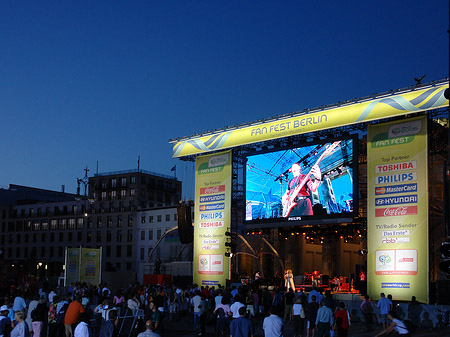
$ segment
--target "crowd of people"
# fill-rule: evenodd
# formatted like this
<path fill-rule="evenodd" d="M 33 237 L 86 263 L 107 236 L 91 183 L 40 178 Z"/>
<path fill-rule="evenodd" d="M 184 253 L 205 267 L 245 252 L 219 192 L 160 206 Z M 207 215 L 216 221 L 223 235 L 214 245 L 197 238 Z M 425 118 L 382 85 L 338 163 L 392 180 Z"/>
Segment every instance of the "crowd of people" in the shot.
<path fill-rule="evenodd" d="M 197 286 L 181 287 L 165 285 L 145 285 L 135 284 L 112 292 L 106 283 L 96 286 L 76 283 L 64 288 L 52 289 L 46 282 L 37 287 L 29 284 L 18 287 L 11 287 L 7 293 L 2 294 L 0 305 L 0 337 L 116 337 L 119 333 L 118 319 L 125 316 L 135 318 L 131 334 L 135 337 L 151 337 L 164 336 L 165 322 L 178 321 L 182 315 L 192 315 L 193 331 L 200 336 L 205 335 L 206 324 L 214 324 L 217 337 L 221 336 L 244 337 L 253 336 L 257 325 L 262 323 L 262 328 L 266 337 L 278 337 L 283 335 L 285 324 L 291 324 L 294 337 L 319 337 L 332 335 L 346 337 L 352 322 L 352 313 L 348 311 L 343 302 L 337 302 L 329 289 L 323 294 L 315 288 L 308 293 L 293 289 L 259 287 L 254 284 L 234 287 L 212 286 Z M 381 293 L 381 298 L 375 305 L 366 294 L 360 308 L 368 331 L 373 331 L 373 320 L 375 307 L 379 311 L 383 329 L 377 336 L 388 333 L 393 330 L 404 336 L 408 336 L 412 328 L 403 320 L 393 300 Z M 413 297 L 408 309 L 408 318 L 420 323 L 421 307 Z"/>

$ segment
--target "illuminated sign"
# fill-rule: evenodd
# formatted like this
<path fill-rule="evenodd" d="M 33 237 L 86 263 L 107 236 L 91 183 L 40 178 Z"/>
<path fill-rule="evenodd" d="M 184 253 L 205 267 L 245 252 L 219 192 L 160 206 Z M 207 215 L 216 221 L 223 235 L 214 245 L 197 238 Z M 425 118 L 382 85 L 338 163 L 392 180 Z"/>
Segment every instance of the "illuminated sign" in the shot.
<path fill-rule="evenodd" d="M 354 103 L 309 113 L 301 113 L 265 122 L 255 123 L 251 125 L 219 132 L 214 132 L 210 135 L 194 137 L 173 143 L 173 157 L 179 157 L 210 152 L 258 142 L 344 126 L 407 114 L 413 112 L 424 111 L 441 107 L 448 106 L 448 101 L 444 96 L 444 92 L 449 83 L 442 83 L 436 86 L 423 88 L 366 101 Z M 408 123 L 397 123 L 396 126 L 379 135 L 380 139 L 375 139 L 371 146 L 385 148 L 413 142 L 418 133 L 418 128 L 416 124 L 407 122 Z M 201 170 L 199 174 L 220 170 L 220 166 Z"/>

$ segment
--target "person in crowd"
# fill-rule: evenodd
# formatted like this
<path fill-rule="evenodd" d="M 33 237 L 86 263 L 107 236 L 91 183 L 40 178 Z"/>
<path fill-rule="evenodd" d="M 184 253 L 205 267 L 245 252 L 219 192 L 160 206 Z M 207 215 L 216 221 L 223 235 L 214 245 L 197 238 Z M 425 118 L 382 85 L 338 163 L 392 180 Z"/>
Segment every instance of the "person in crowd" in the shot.
<path fill-rule="evenodd" d="M 305 315 L 305 311 L 303 307 L 301 298 L 298 298 L 293 305 L 292 309 L 294 337 L 298 337 L 303 336 Z"/>
<path fill-rule="evenodd" d="M 319 304 L 316 301 L 316 296 L 312 294 L 311 298 L 311 302 L 308 303 L 306 307 L 306 316 L 307 324 L 306 328 L 307 330 L 306 337 L 309 337 L 311 333 L 311 337 L 314 337 L 315 328 L 315 324 L 317 315 L 317 312 L 319 308 Z"/>
<path fill-rule="evenodd" d="M 57 337 L 57 321 L 56 323 L 57 315 L 57 307 L 59 300 L 59 296 L 56 295 L 50 296 L 51 292 L 48 297 L 50 298 L 51 296 L 52 301 L 49 304 L 48 313 L 47 318 L 48 316 L 48 337 Z"/>
<path fill-rule="evenodd" d="M 244 307 L 240 307 L 239 310 L 239 318 L 233 320 L 230 325 L 230 337 L 253 337 L 252 325 L 250 321 L 250 320 L 245 317 L 246 313 L 246 308 Z"/>
<path fill-rule="evenodd" d="M 17 323 L 13 330 L 11 332 L 10 337 L 29 337 L 30 335 L 28 325 L 25 321 L 25 313 L 20 310 L 15 312 L 15 320 Z"/>
<path fill-rule="evenodd" d="M 335 314 L 335 328 L 337 331 L 337 336 L 340 337 L 347 337 L 350 324 L 350 316 L 348 311 L 346 310 L 345 305 L 342 301 L 341 303 L 340 301 L 338 309 Z"/>
<path fill-rule="evenodd" d="M 86 311 L 82 313 L 81 313 L 79 318 L 80 320 L 79 325 L 78 323 L 74 331 L 74 337 L 90 337 L 89 330 L 89 325 L 88 327 L 89 319 L 89 315 Z"/>
<path fill-rule="evenodd" d="M 117 310 L 110 310 L 108 313 L 108 320 L 101 326 L 100 331 L 99 337 L 115 337 L 117 334 L 116 328 L 118 323 L 117 314 Z"/>
<path fill-rule="evenodd" d="M 381 293 L 380 296 L 381 297 L 377 304 L 378 309 L 379 307 L 380 313 L 380 317 L 383 325 L 383 329 L 387 329 L 389 325 L 389 321 L 388 316 L 387 318 L 389 312 L 392 308 L 392 301 L 387 298 L 386 298 L 384 293 Z"/>
<path fill-rule="evenodd" d="M 29 331 L 32 332 L 33 330 L 32 323 L 32 319 L 31 314 L 37 306 L 39 302 L 39 296 L 40 295 L 36 294 L 34 295 L 33 295 L 32 299 L 29 304 L 28 307 L 28 315 L 27 315 L 25 320 L 28 325 Z"/>
<path fill-rule="evenodd" d="M 13 310 L 16 311 L 21 311 L 25 313 L 26 313 L 27 307 L 26 303 L 23 297 L 24 296 L 23 291 L 19 291 L 18 290 L 17 295 L 14 300 L 13 306 Z M 36 304 L 37 306 L 37 303 Z"/>
<path fill-rule="evenodd" d="M 128 308 L 131 312 L 133 316 L 136 316 L 139 310 L 141 304 L 136 293 L 135 293 L 131 296 L 126 296 L 128 297 L 127 302 L 127 306 Z"/>
<path fill-rule="evenodd" d="M 284 312 L 284 321 L 286 322 L 287 320 L 291 321 L 292 319 L 292 310 L 294 302 L 295 296 L 295 294 L 292 288 L 290 288 L 285 294 L 285 299 Z"/>
<path fill-rule="evenodd" d="M 277 312 L 277 308 L 273 306 L 269 309 L 270 316 L 266 317 L 263 322 L 263 326 L 264 334 L 265 337 L 279 337 L 283 336 L 283 330 L 284 324 L 282 319 L 276 314 Z"/>
<path fill-rule="evenodd" d="M 328 307 L 327 308 L 326 304 L 324 300 L 322 300 L 320 307 L 317 312 L 316 321 L 315 320 L 316 330 L 315 335 L 316 337 L 320 337 L 329 336 L 331 327 L 333 326 L 334 322 L 333 314 L 332 310 Z"/>
<path fill-rule="evenodd" d="M 429 313 L 425 311 L 423 315 L 423 318 L 420 324 L 421 327 L 427 330 L 432 330 L 434 327 L 433 321 L 430 319 L 429 314 Z"/>
<path fill-rule="evenodd" d="M 415 296 L 412 296 L 411 301 L 408 305 L 408 320 L 410 320 L 415 326 L 419 326 L 420 319 L 422 310 L 422 308 L 421 304 L 417 301 Z"/>
<path fill-rule="evenodd" d="M 145 329 L 145 331 L 138 334 L 137 337 L 160 337 L 160 335 L 154 332 L 154 325 L 152 321 L 151 320 L 147 320 L 145 324 L 146 331 Z"/>
<path fill-rule="evenodd" d="M 373 312 L 372 305 L 370 301 L 369 295 L 365 295 L 364 297 L 364 301 L 361 303 L 360 308 L 362 315 L 363 313 L 365 324 L 365 328 L 367 332 L 369 331 L 373 331 L 372 325 L 373 319 Z"/>
<path fill-rule="evenodd" d="M 389 326 L 388 326 L 382 331 L 375 336 L 376 337 L 384 335 L 388 335 L 390 333 L 394 330 L 398 333 L 399 336 L 404 337 L 409 337 L 410 333 L 404 322 L 397 318 L 395 312 L 391 310 L 391 311 L 388 312 L 387 317 L 391 322 Z"/>
<path fill-rule="evenodd" d="M 11 327 L 12 327 L 10 318 L 8 317 L 9 311 L 8 305 L 4 305 L 0 307 L 0 337 L 10 337 Z"/>
<path fill-rule="evenodd" d="M 151 312 L 150 316 L 150 320 L 154 323 L 154 332 L 160 335 L 162 335 L 163 329 L 163 321 L 161 312 L 158 309 L 154 302 L 150 302 L 149 304 L 149 308 Z"/>
<path fill-rule="evenodd" d="M 33 331 L 33 337 L 45 337 L 46 335 L 46 331 L 44 331 L 44 324 L 47 320 L 47 316 L 48 310 L 45 298 L 43 297 L 39 299 L 38 304 L 35 309 L 31 312 L 32 325 Z"/>
<path fill-rule="evenodd" d="M 229 329 L 229 319 L 232 315 L 229 304 L 230 302 L 230 297 L 226 294 L 221 301 L 222 303 L 216 306 L 215 310 L 213 312 L 216 316 L 217 320 L 216 325 L 216 335 L 221 336 L 226 336 L 227 333 Z"/>
<path fill-rule="evenodd" d="M 237 293 L 234 297 L 234 301 L 232 305 L 230 306 L 230 310 L 232 314 L 232 318 L 235 319 L 236 319 L 240 317 L 239 312 L 239 308 L 241 307 L 245 307 L 245 306 L 241 301 L 241 296 L 238 294 Z"/>
<path fill-rule="evenodd" d="M 85 310 L 81 303 L 81 297 L 80 295 L 76 295 L 75 300 L 70 303 L 65 314 L 64 321 L 65 330 L 66 334 L 66 337 L 73 337 L 74 328 L 75 328 L 79 321 L 80 315 L 80 314 L 84 312 Z"/>
<path fill-rule="evenodd" d="M 122 293 L 122 289 L 118 289 L 113 299 L 113 303 L 115 307 L 122 308 L 123 305 L 125 301 L 124 297 Z"/>
<path fill-rule="evenodd" d="M 321 302 L 323 298 L 322 294 L 318 291 L 316 287 L 314 285 L 313 290 L 311 290 L 308 296 L 308 303 L 312 302 L 312 296 L 315 296 L 316 300 L 316 301 L 318 304 L 321 303 Z"/>
<path fill-rule="evenodd" d="M 193 308 L 194 318 L 194 330 L 197 331 L 200 329 L 200 316 L 202 313 L 202 309 L 201 302 L 202 302 L 200 294 L 200 290 L 197 290 L 191 300 L 191 304 Z"/>

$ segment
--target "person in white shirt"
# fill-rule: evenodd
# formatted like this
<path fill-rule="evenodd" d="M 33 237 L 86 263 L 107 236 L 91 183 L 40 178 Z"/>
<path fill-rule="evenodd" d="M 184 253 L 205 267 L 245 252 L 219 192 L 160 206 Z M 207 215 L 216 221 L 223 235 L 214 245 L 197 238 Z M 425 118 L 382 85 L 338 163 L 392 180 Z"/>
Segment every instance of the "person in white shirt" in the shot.
<path fill-rule="evenodd" d="M 240 302 L 241 300 L 240 296 L 237 294 L 234 298 L 234 303 L 230 306 L 230 310 L 232 313 L 232 318 L 235 319 L 236 319 L 240 317 L 239 312 L 239 308 L 244 307 L 246 306 L 244 304 Z"/>
<path fill-rule="evenodd" d="M 89 329 L 88 324 L 89 320 L 89 316 L 87 312 L 84 312 L 80 314 L 80 322 L 76 327 L 74 333 L 74 337 L 89 337 Z"/>
<path fill-rule="evenodd" d="M 276 315 L 276 309 L 275 307 L 271 307 L 269 313 L 270 311 L 270 316 L 266 317 L 263 322 L 263 326 L 264 334 L 265 337 L 279 337 L 283 336 L 283 325 L 284 325 L 283 321 L 280 317 Z"/>

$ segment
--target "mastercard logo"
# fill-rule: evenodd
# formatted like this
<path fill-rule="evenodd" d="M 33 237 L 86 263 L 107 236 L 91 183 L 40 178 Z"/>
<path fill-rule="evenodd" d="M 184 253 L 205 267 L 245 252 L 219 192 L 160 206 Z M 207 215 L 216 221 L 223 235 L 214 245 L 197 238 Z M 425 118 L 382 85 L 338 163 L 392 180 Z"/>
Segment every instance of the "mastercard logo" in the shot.
<path fill-rule="evenodd" d="M 375 191 L 377 195 L 384 194 L 386 193 L 386 188 L 382 187 L 377 187 Z"/>

